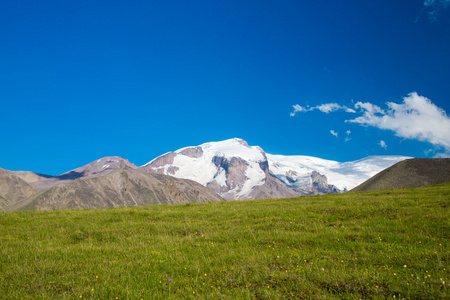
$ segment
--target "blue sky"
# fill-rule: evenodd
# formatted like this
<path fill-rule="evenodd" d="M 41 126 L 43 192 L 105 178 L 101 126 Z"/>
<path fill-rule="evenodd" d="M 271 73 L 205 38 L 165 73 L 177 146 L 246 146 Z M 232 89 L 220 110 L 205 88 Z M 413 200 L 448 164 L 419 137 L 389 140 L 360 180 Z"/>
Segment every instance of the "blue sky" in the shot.
<path fill-rule="evenodd" d="M 260 145 L 268 154 L 309 155 L 340 161 L 356 160 L 370 155 L 402 155 L 425 157 L 448 155 L 450 131 L 450 1 L 391 1 L 155 1 L 55 1 L 18 1 L 3 1 L 0 5 L 0 96 L 1 106 L 0 129 L 0 167 L 11 170 L 27 170 L 54 175 L 68 171 L 104 156 L 119 155 L 139 166 L 162 154 L 182 147 L 237 137 L 247 140 L 250 145 Z"/>

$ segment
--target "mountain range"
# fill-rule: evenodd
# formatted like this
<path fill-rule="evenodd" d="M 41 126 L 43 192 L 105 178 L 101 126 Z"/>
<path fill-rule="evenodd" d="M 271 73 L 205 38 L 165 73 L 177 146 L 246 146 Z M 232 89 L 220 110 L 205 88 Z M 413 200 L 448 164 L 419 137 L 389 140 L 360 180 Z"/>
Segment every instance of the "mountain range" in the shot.
<path fill-rule="evenodd" d="M 344 192 L 355 187 L 379 172 L 409 157 L 403 156 L 371 156 L 355 161 L 343 163 L 309 156 L 288 156 L 267 154 L 259 146 L 250 146 L 242 139 L 235 138 L 223 141 L 206 143 L 198 146 L 188 147 L 164 154 L 139 167 L 120 157 L 104 157 L 81 167 L 57 176 L 52 176 L 26 171 L 11 171 L 0 169 L 0 210 L 86 208 L 172 203 L 203 202 L 229 200 L 290 197 L 319 194 Z"/>

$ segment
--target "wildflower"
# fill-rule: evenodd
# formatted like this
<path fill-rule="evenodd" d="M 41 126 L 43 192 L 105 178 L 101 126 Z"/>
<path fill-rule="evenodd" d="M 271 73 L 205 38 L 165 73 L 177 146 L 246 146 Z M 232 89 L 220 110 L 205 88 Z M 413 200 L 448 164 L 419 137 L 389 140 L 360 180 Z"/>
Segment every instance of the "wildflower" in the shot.
<path fill-rule="evenodd" d="M 394 273 L 394 277 L 395 276 L 398 274 Z"/>
<path fill-rule="evenodd" d="M 170 278 L 169 277 L 168 282 L 171 282 L 173 280 Z"/>
<path fill-rule="evenodd" d="M 408 265 L 404 265 L 404 268 L 408 267 L 406 266 Z"/>
<path fill-rule="evenodd" d="M 204 276 L 206 277 L 207 275 L 205 272 Z"/>
<path fill-rule="evenodd" d="M 195 294 L 195 291 L 193 291 L 193 294 Z"/>

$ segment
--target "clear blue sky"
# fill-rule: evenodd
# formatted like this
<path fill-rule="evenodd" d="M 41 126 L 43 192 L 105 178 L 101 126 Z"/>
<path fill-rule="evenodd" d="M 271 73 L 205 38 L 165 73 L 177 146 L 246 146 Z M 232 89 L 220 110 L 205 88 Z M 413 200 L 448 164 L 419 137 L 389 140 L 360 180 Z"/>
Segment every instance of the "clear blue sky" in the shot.
<path fill-rule="evenodd" d="M 54 175 L 68 171 L 104 156 L 120 155 L 139 166 L 162 154 L 182 147 L 237 137 L 247 140 L 250 145 L 260 145 L 268 154 L 309 155 L 341 161 L 355 160 L 370 155 L 405 155 L 419 157 L 448 155 L 450 148 L 445 132 L 450 111 L 450 0 L 288 1 L 83 1 L 56 0 L 28 1 L 1 1 L 0 11 L 0 167 L 11 170 L 27 170 Z M 424 102 L 416 110 L 403 99 L 413 92 Z M 409 116 L 419 129 L 404 133 L 400 132 Z M 386 102 L 403 105 L 401 114 L 394 114 Z M 369 111 L 357 102 L 378 106 L 383 112 Z M 340 108 L 326 112 L 318 106 L 331 103 Z M 434 137 L 434 128 L 445 136 Z M 419 128 L 431 126 L 425 134 Z M 427 123 L 427 117 L 438 121 Z"/>

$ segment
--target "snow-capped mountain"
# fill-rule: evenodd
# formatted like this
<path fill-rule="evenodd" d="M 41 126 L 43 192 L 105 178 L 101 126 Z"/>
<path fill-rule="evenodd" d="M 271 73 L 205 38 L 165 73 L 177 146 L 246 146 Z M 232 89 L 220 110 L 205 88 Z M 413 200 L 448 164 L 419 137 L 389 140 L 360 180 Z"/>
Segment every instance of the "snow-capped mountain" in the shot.
<path fill-rule="evenodd" d="M 263 150 L 258 147 L 251 147 L 244 141 L 240 139 L 232 139 L 224 141 L 207 143 L 199 146 L 183 148 L 174 152 L 167 153 L 149 162 L 141 168 L 147 172 L 169 175 L 180 178 L 191 179 L 211 189 L 226 199 L 242 199 L 247 198 L 255 188 L 261 186 L 265 183 L 266 173 L 264 164 L 267 164 L 267 159 Z"/>
<path fill-rule="evenodd" d="M 411 158 L 406 156 L 370 156 L 359 160 L 341 163 L 336 161 L 327 160 L 308 156 L 287 156 L 267 154 L 270 170 L 279 180 L 292 187 L 301 187 L 306 185 L 311 173 L 315 171 L 326 176 L 329 184 L 332 184 L 342 191 L 349 190 L 355 187 L 381 171 L 391 166 L 400 161 Z"/>
<path fill-rule="evenodd" d="M 147 172 L 164 174 L 196 181 L 214 191 L 226 199 L 248 199 L 286 197 L 324 193 L 341 192 L 352 188 L 356 186 L 382 170 L 402 160 L 409 158 L 404 156 L 373 156 L 356 161 L 343 163 L 307 156 L 287 156 L 266 154 L 259 146 L 249 146 L 244 140 L 235 138 L 229 140 L 206 143 L 199 146 L 182 148 L 174 152 L 167 153 L 139 168 Z"/>

